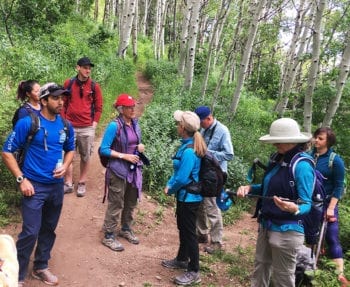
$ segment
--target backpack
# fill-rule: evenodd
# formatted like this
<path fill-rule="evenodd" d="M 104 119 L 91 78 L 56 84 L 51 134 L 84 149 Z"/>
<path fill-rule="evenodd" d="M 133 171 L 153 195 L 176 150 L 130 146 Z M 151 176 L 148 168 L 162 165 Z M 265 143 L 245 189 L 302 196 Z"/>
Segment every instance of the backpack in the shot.
<path fill-rule="evenodd" d="M 91 111 L 91 117 L 93 120 L 95 111 L 96 91 L 95 86 L 96 86 L 96 82 L 92 80 L 91 81 L 91 94 L 92 98 Z M 76 81 L 77 77 L 72 77 L 71 79 L 70 77 L 69 83 L 66 89 L 67 89 L 70 95 L 71 95 L 72 86 L 75 81 Z"/>
<path fill-rule="evenodd" d="M 19 119 L 19 112 L 21 108 L 25 108 L 30 116 L 33 112 L 34 113 L 31 107 L 28 103 L 26 103 L 22 104 L 20 107 L 19 106 L 16 110 L 13 116 L 12 121 L 12 126 L 14 129 L 15 125 Z"/>
<path fill-rule="evenodd" d="M 194 181 L 189 184 L 185 186 L 186 191 L 193 194 L 199 194 L 204 197 L 216 197 L 220 196 L 222 190 L 227 179 L 227 173 L 222 171 L 219 163 L 215 157 L 208 151 L 207 151 L 205 155 L 201 158 L 201 162 L 199 174 L 199 181 L 194 183 Z"/>
<path fill-rule="evenodd" d="M 24 147 L 14 152 L 14 155 L 19 166 L 21 168 L 23 165 L 26 153 L 30 145 L 32 140 L 37 132 L 39 131 L 40 127 L 40 120 L 39 116 L 35 113 L 30 111 L 29 115 L 31 119 L 31 126 L 28 134 L 26 140 Z M 68 129 L 69 124 L 67 120 L 61 117 L 64 127 L 64 131 L 66 134 L 66 141 L 69 137 L 69 127 Z"/>
<path fill-rule="evenodd" d="M 313 246 L 317 244 L 319 239 L 320 229 L 323 221 L 327 196 L 324 187 L 323 183 L 324 177 L 320 171 L 315 168 L 316 164 L 312 157 L 305 153 L 301 152 L 295 155 L 292 159 L 289 165 L 289 169 L 291 177 L 294 182 L 296 164 L 301 161 L 308 161 L 312 164 L 315 173 L 315 177 L 313 185 L 312 200 L 312 204 L 310 212 L 304 215 L 302 220 L 303 222 L 305 237 L 305 243 Z M 294 192 L 296 186 L 294 183 L 290 185 Z"/>
<path fill-rule="evenodd" d="M 337 154 L 336 153 L 332 151 L 329 157 L 328 166 L 331 170 L 333 169 L 333 165 L 334 159 Z M 346 175 L 344 175 L 343 188 L 343 194 L 345 194 L 347 189 L 347 180 Z"/>
<path fill-rule="evenodd" d="M 312 199 L 312 204 L 311 209 L 309 213 L 304 215 L 302 220 L 304 228 L 305 240 L 307 244 L 315 246 L 319 240 L 319 236 L 321 227 L 323 220 L 325 210 L 326 198 L 326 192 L 324 188 L 323 183 L 324 178 L 322 174 L 315 167 L 315 163 L 312 157 L 308 154 L 304 152 L 298 152 L 292 159 L 288 166 L 289 170 L 290 186 L 293 193 L 296 193 L 295 186 L 296 188 L 295 179 L 295 172 L 296 164 L 302 160 L 309 161 L 313 167 L 315 175 L 313 186 Z M 247 179 L 252 180 L 254 177 L 256 166 L 263 168 L 266 172 L 267 166 L 262 165 L 259 159 L 255 159 L 251 168 L 248 173 Z M 258 217 L 259 210 L 261 207 L 261 199 L 258 199 L 257 205 L 255 213 L 253 217 L 254 218 Z M 276 155 L 275 152 L 270 158 L 270 163 Z"/>
<path fill-rule="evenodd" d="M 102 155 L 101 152 L 101 145 L 98 149 L 98 153 L 101 165 L 105 168 L 107 168 L 109 163 L 110 157 Z M 118 119 L 117 117 L 115 120 L 117 124 L 118 127 L 117 134 L 112 143 L 111 146 L 113 148 L 115 144 L 116 140 L 119 135 L 121 131 L 121 124 Z"/>

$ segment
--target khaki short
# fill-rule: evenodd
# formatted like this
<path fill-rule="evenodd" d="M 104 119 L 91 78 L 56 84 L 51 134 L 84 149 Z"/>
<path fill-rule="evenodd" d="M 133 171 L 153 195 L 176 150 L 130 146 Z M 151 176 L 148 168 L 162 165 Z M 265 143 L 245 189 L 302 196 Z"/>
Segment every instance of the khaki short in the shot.
<path fill-rule="evenodd" d="M 75 144 L 76 148 L 80 155 L 81 160 L 85 162 L 89 161 L 90 158 L 93 152 L 95 135 L 95 128 L 91 126 L 90 127 L 76 128 L 74 128 L 75 136 Z"/>

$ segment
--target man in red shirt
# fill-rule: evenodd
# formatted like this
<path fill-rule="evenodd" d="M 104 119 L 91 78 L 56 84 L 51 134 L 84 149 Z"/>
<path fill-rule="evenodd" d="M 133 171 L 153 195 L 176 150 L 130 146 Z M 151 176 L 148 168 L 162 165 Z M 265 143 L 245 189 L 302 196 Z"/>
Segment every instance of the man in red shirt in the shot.
<path fill-rule="evenodd" d="M 102 92 L 99 84 L 90 79 L 91 69 L 94 65 L 86 56 L 77 61 L 76 69 L 77 73 L 76 77 L 68 79 L 64 82 L 64 87 L 70 91 L 70 96 L 66 99 L 62 113 L 62 116 L 71 122 L 74 128 L 75 134 L 75 143 L 80 155 L 80 172 L 77 190 L 77 197 L 84 197 L 86 190 L 86 182 L 90 159 L 93 151 L 94 144 L 95 130 L 101 116 L 103 103 Z M 74 188 L 73 181 L 73 167 L 71 163 L 69 170 L 66 172 L 64 190 L 67 193 L 73 192 Z"/>

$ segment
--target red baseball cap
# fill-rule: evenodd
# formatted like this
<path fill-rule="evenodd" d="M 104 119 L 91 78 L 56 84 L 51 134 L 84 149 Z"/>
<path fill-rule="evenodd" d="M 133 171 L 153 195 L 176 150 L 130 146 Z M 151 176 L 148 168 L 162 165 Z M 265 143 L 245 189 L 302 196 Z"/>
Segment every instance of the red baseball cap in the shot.
<path fill-rule="evenodd" d="M 126 94 L 120 94 L 116 100 L 114 104 L 114 107 L 121 106 L 127 106 L 125 107 L 135 106 L 136 102 L 130 95 Z"/>

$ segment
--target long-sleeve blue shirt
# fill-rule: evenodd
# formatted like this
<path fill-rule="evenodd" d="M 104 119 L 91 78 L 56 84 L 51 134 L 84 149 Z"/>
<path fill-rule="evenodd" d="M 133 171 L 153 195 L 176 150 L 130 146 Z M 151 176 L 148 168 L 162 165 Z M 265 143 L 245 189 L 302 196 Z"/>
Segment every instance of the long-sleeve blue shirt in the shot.
<path fill-rule="evenodd" d="M 327 195 L 328 196 L 337 198 L 338 200 L 342 197 L 344 190 L 344 184 L 345 170 L 344 163 L 341 157 L 337 153 L 334 158 L 332 167 L 329 167 L 329 158 L 334 149 L 330 149 L 324 154 L 320 155 L 317 159 L 316 165 L 316 169 L 320 171 L 325 178 L 323 182 Z"/>
<path fill-rule="evenodd" d="M 230 133 L 227 127 L 218 121 L 219 120 L 214 119 L 214 121 L 211 126 L 206 129 L 201 129 L 201 133 L 203 136 L 206 143 L 207 143 L 208 149 L 215 157 L 219 161 L 221 169 L 227 173 L 227 161 L 232 160 L 234 156 L 234 152 L 232 143 Z"/>
<path fill-rule="evenodd" d="M 193 181 L 198 181 L 199 177 L 199 172 L 200 168 L 201 158 L 196 155 L 193 148 L 189 148 L 188 145 L 193 145 L 193 138 L 181 139 L 181 145 L 173 158 L 173 167 L 174 171 L 173 174 L 167 182 L 168 192 L 169 195 L 175 194 L 178 201 L 193 202 L 198 202 L 203 200 L 202 196 L 190 193 L 185 190 L 184 187 L 185 186 Z"/>

